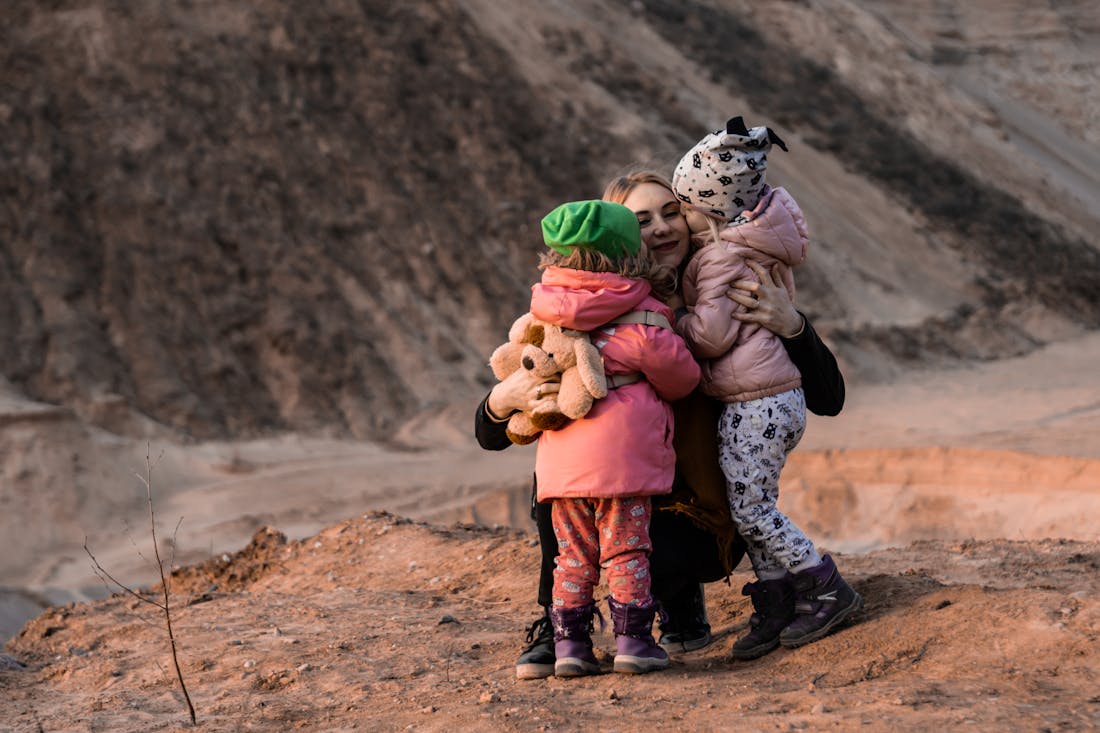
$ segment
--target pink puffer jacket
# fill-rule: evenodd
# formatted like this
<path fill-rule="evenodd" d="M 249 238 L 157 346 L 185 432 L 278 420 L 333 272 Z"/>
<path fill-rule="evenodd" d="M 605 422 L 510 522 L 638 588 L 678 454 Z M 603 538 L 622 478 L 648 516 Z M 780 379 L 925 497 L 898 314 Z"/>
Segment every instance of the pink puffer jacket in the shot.
<path fill-rule="evenodd" d="M 672 444 L 673 416 L 668 402 L 687 396 L 699 382 L 700 369 L 681 337 L 667 328 L 637 324 L 607 324 L 615 318 L 637 310 L 656 311 L 672 321 L 671 310 L 650 294 L 650 283 L 617 275 L 551 267 L 544 271 L 542 281 L 534 286 L 530 310 L 536 318 L 568 328 L 592 332 L 592 340 L 600 349 L 607 375 L 641 372 L 645 379 L 609 391 L 607 397 L 597 400 L 587 415 L 556 431 L 544 431 L 539 437 L 536 458 L 538 500 L 568 497 L 606 498 L 670 493 L 676 460 Z"/>
<path fill-rule="evenodd" d="M 726 296 L 730 283 L 739 279 L 758 279 L 745 261 L 751 259 L 770 269 L 775 269 L 793 300 L 795 291 L 792 269 L 804 260 L 808 244 L 807 228 L 801 211 L 794 199 L 782 187 L 767 191 L 744 223 L 727 226 L 720 230 L 720 242 L 706 242 L 693 256 L 684 273 L 683 292 L 689 312 L 677 320 L 676 328 L 701 363 L 703 374 L 703 391 L 724 402 L 746 401 L 787 391 L 801 386 L 801 377 L 776 334 L 756 324 L 744 323 L 732 317 L 733 311 L 744 308 Z"/>

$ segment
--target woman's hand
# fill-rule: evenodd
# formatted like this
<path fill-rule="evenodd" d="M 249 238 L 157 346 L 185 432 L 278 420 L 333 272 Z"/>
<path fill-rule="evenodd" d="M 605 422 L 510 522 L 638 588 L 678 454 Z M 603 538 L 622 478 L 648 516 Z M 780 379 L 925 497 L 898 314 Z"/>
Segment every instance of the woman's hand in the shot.
<path fill-rule="evenodd" d="M 547 379 L 535 375 L 526 369 L 520 368 L 493 387 L 488 398 L 487 406 L 493 415 L 503 419 L 515 412 L 528 410 L 534 407 L 540 399 L 556 394 L 560 388 L 559 377 Z"/>
<path fill-rule="evenodd" d="M 758 323 L 781 337 L 790 338 L 800 334 L 804 326 L 803 316 L 796 310 L 788 292 L 781 283 L 777 283 L 771 272 L 758 263 L 748 260 L 747 264 L 758 276 L 759 282 L 748 280 L 739 280 L 731 283 L 731 289 L 727 292 L 727 296 L 744 307 L 734 312 L 733 317 L 743 322 Z"/>

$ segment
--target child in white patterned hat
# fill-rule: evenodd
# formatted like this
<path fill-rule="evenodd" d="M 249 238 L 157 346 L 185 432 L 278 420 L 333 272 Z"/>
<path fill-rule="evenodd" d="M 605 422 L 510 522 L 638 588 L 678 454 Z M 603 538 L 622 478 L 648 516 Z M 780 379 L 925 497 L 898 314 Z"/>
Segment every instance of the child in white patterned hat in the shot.
<path fill-rule="evenodd" d="M 782 188 L 771 188 L 766 181 L 767 156 L 774 144 L 786 151 L 785 143 L 768 127 L 746 128 L 742 117 L 733 117 L 723 129 L 706 136 L 681 158 L 671 182 L 691 231 L 696 250 L 684 271 L 682 288 L 687 311 L 677 318 L 675 328 L 701 363 L 703 391 L 726 404 L 719 425 L 720 462 L 726 477 L 731 516 L 745 542 L 758 582 L 746 584 L 741 593 L 750 596 L 754 607 L 749 633 L 734 643 L 732 656 L 752 660 L 780 646 L 795 647 L 819 639 L 863 606 L 861 597 L 841 577 L 830 555 L 820 556 L 811 540 L 777 508 L 779 474 L 790 451 L 798 444 L 805 427 L 805 406 L 800 373 L 773 331 L 733 318 L 733 311 L 743 307 L 726 296 L 730 281 L 756 278 L 746 261 L 752 260 L 773 271 L 794 299 L 793 268 L 803 262 L 809 241 L 804 217 L 795 200 Z"/>
<path fill-rule="evenodd" d="M 766 181 L 767 155 L 773 144 L 787 152 L 786 144 L 769 128 L 762 126 L 747 129 L 741 116 L 728 120 L 725 130 L 719 130 L 706 136 L 682 157 L 673 174 L 672 182 L 674 191 L 684 205 L 685 215 L 693 215 L 693 232 L 706 232 L 712 227 L 702 216 L 706 216 L 716 224 L 743 223 L 742 213 L 753 211 L 759 201 L 769 190 Z"/>

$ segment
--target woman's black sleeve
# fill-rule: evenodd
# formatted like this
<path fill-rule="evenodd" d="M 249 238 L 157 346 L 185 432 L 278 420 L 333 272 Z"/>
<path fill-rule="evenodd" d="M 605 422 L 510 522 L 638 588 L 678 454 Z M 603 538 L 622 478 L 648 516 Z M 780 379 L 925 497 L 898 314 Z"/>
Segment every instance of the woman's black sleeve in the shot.
<path fill-rule="evenodd" d="M 478 406 L 475 418 L 475 436 L 480 446 L 484 449 L 498 451 L 508 447 L 513 444 L 506 434 L 507 422 L 498 423 L 488 419 L 487 410 L 488 393 Z"/>
<path fill-rule="evenodd" d="M 802 384 L 808 409 L 817 415 L 834 416 L 841 411 L 845 398 L 845 387 L 843 378 L 834 355 L 819 337 L 809 320 L 805 318 L 805 325 L 801 334 L 789 339 L 781 337 L 781 341 L 802 376 Z"/>

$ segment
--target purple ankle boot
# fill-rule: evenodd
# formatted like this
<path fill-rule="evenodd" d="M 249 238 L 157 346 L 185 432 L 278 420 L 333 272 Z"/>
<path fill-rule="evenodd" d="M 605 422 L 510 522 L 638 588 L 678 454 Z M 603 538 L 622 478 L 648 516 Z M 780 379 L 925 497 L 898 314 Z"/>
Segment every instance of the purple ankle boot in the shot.
<path fill-rule="evenodd" d="M 652 626 L 657 607 L 656 602 L 644 607 L 621 603 L 610 597 L 608 599 L 617 646 L 617 653 L 614 659 L 614 669 L 615 673 L 634 674 L 643 674 L 648 672 L 667 668 L 670 664 L 668 655 L 655 641 L 652 634 Z"/>
<path fill-rule="evenodd" d="M 550 607 L 549 612 L 554 632 L 555 650 L 554 676 L 559 677 L 576 677 L 597 674 L 601 671 L 592 649 L 593 617 L 597 610 L 593 602 L 585 606 L 577 608 L 566 608 Z"/>
<path fill-rule="evenodd" d="M 841 576 L 831 556 L 826 553 L 820 564 L 797 573 L 792 576 L 795 593 L 795 619 L 780 633 L 780 642 L 784 647 L 793 648 L 815 641 L 827 635 L 845 619 L 863 608 L 863 599 Z"/>

